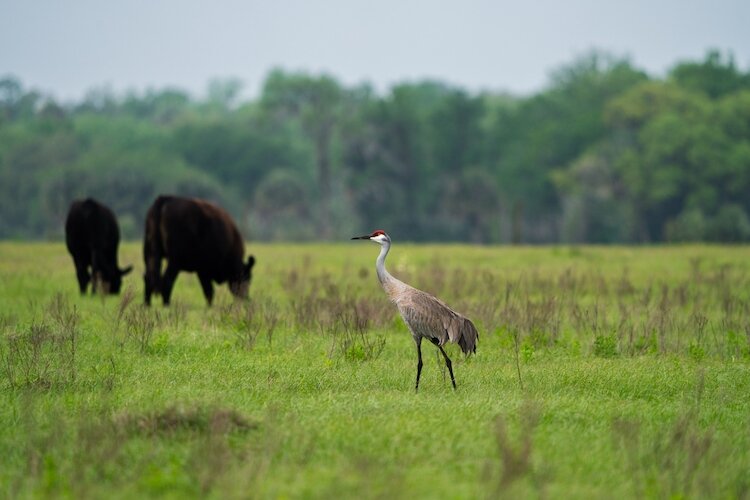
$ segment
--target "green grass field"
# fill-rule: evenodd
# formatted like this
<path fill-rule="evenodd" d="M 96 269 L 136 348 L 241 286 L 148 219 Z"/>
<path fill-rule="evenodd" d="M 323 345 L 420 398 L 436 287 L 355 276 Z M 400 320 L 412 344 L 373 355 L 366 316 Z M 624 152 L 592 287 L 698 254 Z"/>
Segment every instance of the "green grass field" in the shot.
<path fill-rule="evenodd" d="M 748 247 L 554 247 L 530 248 L 394 245 L 387 265 L 393 275 L 437 295 L 474 320 L 481 332 L 476 356 L 464 360 L 456 346 L 450 346 L 458 388 L 455 392 L 431 344 L 423 344 L 425 361 L 419 393 L 415 395 L 416 352 L 410 335 L 377 283 L 373 266 L 379 247 L 366 241 L 333 245 L 249 245 L 257 260 L 249 303 L 233 303 L 226 286 L 219 287 L 213 308 L 206 307 L 195 275 L 180 274 L 170 308 L 144 308 L 140 244 L 128 243 L 121 249 L 120 264 L 136 264 L 119 297 L 79 297 L 72 261 L 62 244 L 0 243 L 0 495 L 10 498 L 46 497 L 413 498 L 567 497 L 572 498 L 748 498 L 750 487 L 750 251 Z"/>

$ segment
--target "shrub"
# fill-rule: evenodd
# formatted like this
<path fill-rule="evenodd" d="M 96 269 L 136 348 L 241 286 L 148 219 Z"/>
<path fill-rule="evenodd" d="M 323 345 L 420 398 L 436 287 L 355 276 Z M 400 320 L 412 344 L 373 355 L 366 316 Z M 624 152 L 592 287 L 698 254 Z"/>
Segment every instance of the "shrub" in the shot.
<path fill-rule="evenodd" d="M 717 213 L 712 219 L 707 229 L 707 238 L 712 241 L 729 242 L 744 242 L 750 240 L 750 220 L 744 209 L 739 204 L 728 204 L 721 207 Z"/>
<path fill-rule="evenodd" d="M 599 357 L 609 358 L 615 357 L 619 355 L 617 337 L 613 334 L 608 335 L 597 335 L 594 341 L 593 350 L 595 355 Z"/>

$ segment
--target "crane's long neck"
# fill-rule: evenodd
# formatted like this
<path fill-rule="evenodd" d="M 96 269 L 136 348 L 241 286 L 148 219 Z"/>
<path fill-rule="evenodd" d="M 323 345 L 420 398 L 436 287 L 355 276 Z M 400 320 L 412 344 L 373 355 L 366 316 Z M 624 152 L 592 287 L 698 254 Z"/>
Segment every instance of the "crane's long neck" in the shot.
<path fill-rule="evenodd" d="M 393 277 L 385 268 L 385 260 L 390 248 L 390 242 L 386 241 L 381 246 L 381 250 L 376 262 L 376 269 L 378 278 L 386 294 L 393 303 L 398 303 L 398 298 L 406 286 L 403 282 Z"/>
<path fill-rule="evenodd" d="M 385 260 L 390 248 L 390 242 L 387 241 L 381 245 L 381 250 L 379 255 L 376 261 L 376 269 L 378 278 L 382 286 L 386 287 L 386 284 L 392 282 L 394 279 L 388 272 L 385 268 Z"/>

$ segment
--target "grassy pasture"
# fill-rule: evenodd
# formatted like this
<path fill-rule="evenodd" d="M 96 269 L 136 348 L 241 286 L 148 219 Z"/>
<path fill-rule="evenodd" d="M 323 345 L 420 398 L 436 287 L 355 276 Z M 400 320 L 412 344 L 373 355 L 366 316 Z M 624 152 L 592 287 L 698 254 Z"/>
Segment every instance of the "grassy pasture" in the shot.
<path fill-rule="evenodd" d="M 591 498 L 694 497 L 739 498 L 750 496 L 750 255 L 748 247 L 538 247 L 532 248 L 394 245 L 387 265 L 394 276 L 436 294 L 474 320 L 480 331 L 477 356 L 464 360 L 454 345 L 450 349 L 459 390 L 454 392 L 432 345 L 423 345 L 425 360 L 419 394 L 413 393 L 416 355 L 411 337 L 378 286 L 373 267 L 378 247 L 364 241 L 333 245 L 249 245 L 257 260 L 249 304 L 234 304 L 225 286 L 218 288 L 215 307 L 206 308 L 196 276 L 180 274 L 170 308 L 143 308 L 140 245 L 128 242 L 121 250 L 120 264 L 136 264 L 119 297 L 79 297 L 72 262 L 62 244 L 0 243 L 0 494 L 4 497 L 310 497 L 403 498 L 582 497 Z"/>

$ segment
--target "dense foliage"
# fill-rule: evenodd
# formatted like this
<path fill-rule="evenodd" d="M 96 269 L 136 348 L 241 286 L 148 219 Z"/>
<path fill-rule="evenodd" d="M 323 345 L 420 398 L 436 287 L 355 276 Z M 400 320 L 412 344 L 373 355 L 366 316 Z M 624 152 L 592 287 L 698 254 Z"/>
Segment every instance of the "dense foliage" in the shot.
<path fill-rule="evenodd" d="M 593 52 L 554 72 L 546 90 L 524 97 L 493 93 L 473 94 L 457 87 L 434 81 L 401 83 L 381 96 L 367 85 L 346 87 L 330 76 L 274 70 L 268 75 L 259 98 L 242 102 L 238 80 L 212 81 L 206 98 L 196 99 L 179 90 L 167 89 L 118 96 L 104 89 L 93 90 L 80 102 L 62 105 L 9 77 L 0 80 L 0 238 L 59 238 L 68 204 L 73 198 L 92 195 L 110 205 L 118 214 L 125 237 L 138 238 L 147 206 L 159 192 L 201 196 L 217 201 L 235 214 L 247 238 L 270 240 L 338 239 L 383 226 L 398 240 L 451 240 L 481 242 L 561 242 L 748 241 L 750 232 L 750 73 L 737 68 L 732 58 L 711 51 L 702 62 L 678 62 L 664 78 L 653 78 L 624 60 Z"/>

